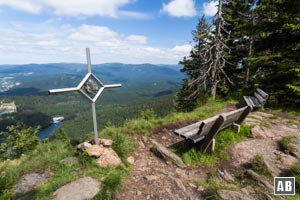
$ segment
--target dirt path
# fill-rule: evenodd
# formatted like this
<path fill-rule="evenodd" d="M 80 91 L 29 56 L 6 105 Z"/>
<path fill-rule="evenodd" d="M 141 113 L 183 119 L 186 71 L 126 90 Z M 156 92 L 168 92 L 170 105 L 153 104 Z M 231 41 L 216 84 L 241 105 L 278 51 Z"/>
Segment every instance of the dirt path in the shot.
<path fill-rule="evenodd" d="M 123 187 L 114 198 L 116 200 L 131 200 L 154 199 L 169 200 L 173 199 L 176 200 L 180 199 L 184 200 L 203 199 L 200 190 L 194 185 L 194 181 L 206 178 L 206 170 L 200 168 L 196 169 L 182 169 L 177 167 L 172 163 L 168 163 L 154 155 L 149 149 L 153 146 L 151 143 L 149 138 L 154 139 L 157 141 L 163 141 L 163 144 L 167 146 L 173 142 L 178 142 L 183 139 L 176 136 L 165 128 L 158 134 L 153 134 L 148 138 L 144 137 L 136 138 L 139 142 L 139 146 L 133 156 L 136 160 L 132 166 L 132 172 L 129 178 L 124 182 Z"/>
<path fill-rule="evenodd" d="M 114 200 L 132 200 L 155 199 L 164 200 L 191 199 L 205 199 L 205 192 L 202 187 L 198 187 L 194 184 L 196 180 L 207 180 L 209 169 L 200 168 L 194 169 L 188 168 L 182 169 L 155 156 L 150 150 L 152 146 L 151 139 L 155 140 L 167 147 L 183 140 L 172 133 L 172 130 L 182 127 L 194 121 L 179 122 L 181 123 L 167 125 L 156 129 L 147 137 L 140 137 L 134 138 L 138 141 L 139 145 L 133 156 L 135 160 L 132 166 L 132 171 L 130 175 L 123 184 L 123 188 L 115 195 Z M 247 119 L 246 124 L 253 126 L 252 131 L 253 138 L 237 143 L 230 148 L 229 152 L 231 156 L 230 162 L 227 166 L 229 171 L 235 171 L 232 169 L 239 169 L 244 168 L 253 156 L 257 154 L 261 155 L 271 170 L 273 175 L 276 176 L 283 174 L 284 170 L 289 169 L 296 160 L 293 156 L 283 153 L 279 146 L 279 141 L 283 136 L 292 135 L 300 135 L 300 123 L 296 121 L 291 122 L 291 119 L 283 118 L 272 115 L 259 112 L 253 112 Z M 230 106 L 220 111 L 220 113 L 235 109 L 234 106 Z"/>

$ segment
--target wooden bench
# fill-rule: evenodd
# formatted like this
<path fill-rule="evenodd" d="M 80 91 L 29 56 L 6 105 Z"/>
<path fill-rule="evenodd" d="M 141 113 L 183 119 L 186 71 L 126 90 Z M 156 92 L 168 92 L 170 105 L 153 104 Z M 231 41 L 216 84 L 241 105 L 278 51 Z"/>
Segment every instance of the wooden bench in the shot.
<path fill-rule="evenodd" d="M 229 112 L 225 113 L 200 121 L 179 129 L 175 130 L 174 129 L 174 133 L 186 139 L 190 140 L 194 143 L 200 142 L 199 148 L 205 152 L 208 148 L 208 147 L 212 147 L 212 151 L 214 148 L 214 142 L 215 142 L 214 138 L 219 131 L 231 126 L 238 132 L 240 131 L 240 125 L 252 110 L 252 106 L 245 106 L 245 107 Z"/>
<path fill-rule="evenodd" d="M 266 102 L 269 96 L 269 95 L 259 88 L 258 87 L 254 93 L 254 96 L 243 96 L 244 100 L 245 100 L 247 105 L 252 107 L 253 108 L 260 108 L 264 109 L 264 105 Z"/>

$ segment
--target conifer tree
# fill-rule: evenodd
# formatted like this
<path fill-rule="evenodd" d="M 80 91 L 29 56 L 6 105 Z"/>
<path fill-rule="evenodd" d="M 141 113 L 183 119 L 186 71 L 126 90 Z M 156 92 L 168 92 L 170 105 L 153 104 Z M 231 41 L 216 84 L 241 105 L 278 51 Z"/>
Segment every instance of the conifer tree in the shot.
<path fill-rule="evenodd" d="M 262 0 L 261 5 L 257 8 L 258 18 L 256 28 L 256 34 L 258 38 L 255 46 L 254 53 L 250 60 L 251 64 L 255 67 L 256 72 L 256 76 L 254 77 L 259 86 L 265 88 L 265 90 L 273 96 L 275 96 L 280 103 L 300 103 L 300 11 L 300 1 L 290 0 Z"/>
<path fill-rule="evenodd" d="M 182 61 L 181 60 L 179 64 L 183 65 L 181 72 L 185 73 L 187 77 L 183 80 L 183 84 L 180 90 L 177 94 L 176 99 L 176 106 L 177 110 L 184 111 L 190 111 L 196 106 L 197 102 L 200 98 L 205 96 L 206 90 L 207 77 L 208 77 L 206 73 L 209 66 L 208 60 L 209 58 L 209 51 L 211 44 L 212 39 L 211 30 L 211 24 L 206 23 L 205 16 L 202 16 L 197 25 L 196 30 L 192 31 L 193 38 L 193 42 L 194 46 L 191 51 L 189 57 L 184 57 Z"/>

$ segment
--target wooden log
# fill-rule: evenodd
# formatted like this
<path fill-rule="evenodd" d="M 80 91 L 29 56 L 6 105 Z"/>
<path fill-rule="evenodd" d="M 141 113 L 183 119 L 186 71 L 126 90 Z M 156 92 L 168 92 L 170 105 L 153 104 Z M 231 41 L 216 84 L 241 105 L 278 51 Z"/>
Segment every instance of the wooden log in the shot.
<path fill-rule="evenodd" d="M 151 141 L 154 145 L 155 146 L 154 149 L 156 152 L 154 153 L 159 153 L 162 157 L 168 160 L 170 160 L 174 163 L 179 167 L 181 168 L 185 168 L 186 166 L 183 162 L 180 157 L 178 157 L 175 153 L 171 152 L 171 151 L 154 140 L 151 140 Z"/>

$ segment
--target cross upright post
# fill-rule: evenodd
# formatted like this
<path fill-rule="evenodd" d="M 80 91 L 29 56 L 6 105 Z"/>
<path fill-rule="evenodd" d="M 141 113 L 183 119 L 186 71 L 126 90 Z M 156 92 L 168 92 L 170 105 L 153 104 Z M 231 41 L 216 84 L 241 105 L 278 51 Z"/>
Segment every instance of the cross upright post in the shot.
<path fill-rule="evenodd" d="M 96 108 L 95 103 L 105 88 L 109 89 L 110 88 L 115 88 L 123 86 L 120 84 L 115 84 L 105 85 L 92 73 L 91 64 L 90 54 L 90 50 L 91 49 L 87 48 L 86 49 L 87 64 L 88 72 L 82 80 L 77 87 L 69 88 L 58 89 L 54 89 L 48 90 L 49 94 L 55 94 L 71 92 L 78 92 L 82 94 L 85 98 L 91 102 L 92 108 L 93 123 L 94 131 L 94 136 L 95 144 L 99 145 L 99 141 L 97 124 L 96 113 Z"/>

